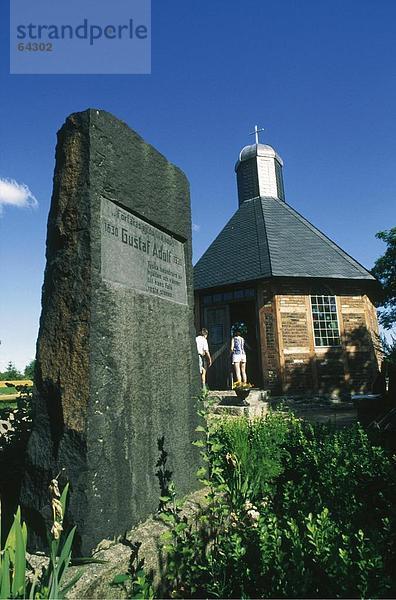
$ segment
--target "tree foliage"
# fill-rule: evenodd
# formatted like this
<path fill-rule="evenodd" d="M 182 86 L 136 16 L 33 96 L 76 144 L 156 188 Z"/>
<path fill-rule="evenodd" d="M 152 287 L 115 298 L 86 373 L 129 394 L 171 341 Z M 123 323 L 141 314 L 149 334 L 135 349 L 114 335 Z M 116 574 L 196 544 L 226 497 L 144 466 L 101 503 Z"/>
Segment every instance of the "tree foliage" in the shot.
<path fill-rule="evenodd" d="M 372 273 L 380 282 L 382 286 L 382 295 L 380 303 L 382 309 L 380 312 L 380 322 L 385 329 L 391 329 L 396 323 L 396 227 L 389 230 L 380 232 L 376 234 L 377 238 L 382 240 L 387 244 L 387 248 L 384 254 L 375 263 Z"/>
<path fill-rule="evenodd" d="M 34 378 L 35 362 L 34 358 L 30 363 L 27 364 L 24 370 L 24 375 L 26 379 L 30 379 L 33 380 Z"/>
<path fill-rule="evenodd" d="M 25 368 L 23 373 L 18 369 L 12 361 L 8 362 L 6 370 L 2 372 L 0 370 L 0 381 L 5 381 L 9 380 L 12 381 L 25 379 L 29 379 L 34 380 L 35 360 L 33 360 L 27 364 Z"/>
<path fill-rule="evenodd" d="M 6 381 L 7 380 L 15 380 L 22 379 L 22 375 L 21 373 L 11 361 L 10 361 L 7 366 L 6 370 L 4 372 L 0 372 L 0 380 Z"/>

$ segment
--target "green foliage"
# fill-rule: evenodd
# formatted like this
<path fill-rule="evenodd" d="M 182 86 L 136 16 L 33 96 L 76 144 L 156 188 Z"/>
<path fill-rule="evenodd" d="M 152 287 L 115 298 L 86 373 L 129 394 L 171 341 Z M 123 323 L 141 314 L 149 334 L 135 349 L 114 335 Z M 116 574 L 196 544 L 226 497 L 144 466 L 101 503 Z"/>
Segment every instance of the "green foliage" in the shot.
<path fill-rule="evenodd" d="M 6 370 L 4 372 L 0 372 L 0 381 L 29 379 L 34 380 L 35 360 L 33 360 L 27 364 L 24 370 L 23 375 L 16 367 L 14 363 L 10 361 L 7 366 Z"/>
<path fill-rule="evenodd" d="M 396 365 L 396 337 L 392 335 L 390 340 L 388 340 L 383 336 L 381 340 L 381 345 L 380 349 L 383 357 L 383 359 L 386 363 Z"/>
<path fill-rule="evenodd" d="M 16 387 L 1 387 L 0 390 L 0 396 L 3 395 L 5 395 L 16 394 L 17 392 L 15 388 Z"/>
<path fill-rule="evenodd" d="M 221 467 L 234 503 L 242 504 L 248 499 L 254 498 L 267 493 L 269 483 L 279 476 L 283 469 L 283 462 L 287 456 L 284 448 L 290 425 L 288 420 L 274 413 L 268 418 L 264 428 L 261 420 L 250 421 L 243 418 L 236 421 L 228 419 L 212 423 L 213 434 L 228 451 L 222 454 Z"/>
<path fill-rule="evenodd" d="M 394 466 L 382 448 L 371 445 L 367 435 L 360 426 L 349 427 L 337 431 L 331 427 L 321 425 L 313 426 L 306 423 L 299 423 L 295 428 L 287 444 L 288 457 L 284 464 L 285 469 L 274 490 L 274 502 L 279 513 L 284 509 L 293 516 L 301 516 L 310 512 L 320 512 L 324 506 L 331 507 L 332 514 L 344 528 L 356 530 L 360 527 L 376 527 L 380 525 L 382 515 L 392 512 L 392 497 L 395 491 L 395 475 Z"/>
<path fill-rule="evenodd" d="M 383 256 L 377 260 L 372 271 L 373 275 L 379 280 L 382 285 L 383 292 L 380 305 L 384 308 L 380 315 L 380 323 L 387 329 L 391 329 L 396 323 L 396 227 L 387 231 L 383 231 L 376 234 L 377 238 L 382 240 L 387 244 L 387 248 Z"/>
<path fill-rule="evenodd" d="M 3 550 L 1 547 L 1 526 L 0 529 L 0 598 L 4 599 L 11 598 L 25 597 L 26 585 L 26 553 L 27 533 L 26 524 L 21 522 L 20 510 L 18 507 L 13 523 L 9 532 Z M 1 520 L 1 503 L 0 505 L 0 522 Z"/>
<path fill-rule="evenodd" d="M 0 440 L 0 495 L 3 501 L 3 518 L 7 523 L 7 527 L 11 526 L 14 512 L 18 501 L 20 485 L 25 469 L 25 454 L 27 442 L 29 438 L 31 430 L 32 418 L 31 398 L 29 392 L 25 393 L 22 392 L 15 402 L 11 403 L 0 401 L 0 419 L 2 422 Z"/>
<path fill-rule="evenodd" d="M 27 380 L 28 379 L 34 380 L 35 366 L 35 362 L 37 362 L 33 359 L 30 363 L 27 364 L 24 370 L 24 376 Z"/>
<path fill-rule="evenodd" d="M 144 567 L 144 559 L 139 559 L 139 549 L 141 545 L 140 543 L 134 543 L 124 539 L 123 543 L 127 544 L 131 549 L 131 555 L 127 572 L 115 575 L 111 584 L 115 586 L 122 586 L 127 598 L 138 598 L 151 600 L 155 597 L 154 592 L 152 575 L 145 572 Z"/>
<path fill-rule="evenodd" d="M 396 481 L 394 463 L 382 449 L 371 445 L 366 433 L 359 427 L 338 431 L 324 426 L 313 427 L 287 414 L 273 413 L 265 420 L 250 421 L 243 419 L 208 421 L 208 426 L 197 428 L 201 438 L 194 443 L 200 448 L 203 464 L 196 475 L 209 487 L 207 507 L 192 525 L 183 517 L 176 502 L 174 488 L 166 501 L 162 519 L 171 526 L 164 538 L 167 561 L 166 574 L 169 597 L 239 597 L 243 598 L 272 597 L 394 597 L 396 590 L 396 577 L 393 566 L 396 558 L 396 545 L 393 533 L 396 524 L 395 499 Z"/>
<path fill-rule="evenodd" d="M 3 550 L 0 542 L 0 599 L 17 598 L 39 599 L 44 598 L 59 599 L 64 598 L 65 593 L 75 584 L 81 574 L 77 574 L 67 585 L 62 587 L 62 582 L 69 566 L 71 558 L 71 549 L 75 532 L 75 526 L 64 538 L 56 533 L 62 531 L 63 516 L 65 512 L 68 492 L 68 483 L 64 489 L 62 495 L 54 494 L 52 498 L 52 504 L 54 512 L 54 525 L 49 535 L 50 557 L 49 563 L 42 573 L 34 573 L 32 577 L 28 578 L 27 573 L 26 546 L 27 542 L 27 528 L 25 523 L 21 522 L 20 507 L 16 512 L 13 523 L 9 532 Z M 0 525 L 1 523 L 1 510 L 0 512 Z M 1 526 L 0 528 L 0 541 L 1 539 Z M 58 522 L 58 528 L 54 527 Z"/>
<path fill-rule="evenodd" d="M 0 403 L 0 419 L 7 421 L 12 425 L 7 432 L 0 435 L 0 490 L 4 488 L 3 479 L 3 475 L 7 472 L 6 465 L 8 465 L 8 471 L 12 467 L 14 471 L 18 470 L 22 468 L 23 456 L 29 435 L 30 435 L 32 421 L 31 392 L 25 385 L 15 402 L 9 403 L 2 401 Z"/>
<path fill-rule="evenodd" d="M 49 565 L 44 574 L 41 581 L 41 585 L 48 598 L 63 598 L 66 589 L 61 589 L 61 583 L 70 563 L 71 557 L 71 549 L 76 529 L 74 526 L 65 538 L 61 533 L 63 529 L 62 525 L 63 521 L 63 516 L 66 510 L 66 506 L 69 484 L 66 485 L 60 497 L 57 491 L 57 484 L 52 487 L 53 499 L 52 497 L 53 516 L 54 524 L 48 536 L 48 540 L 50 549 L 50 557 Z M 74 581 L 68 584 L 67 590 L 74 584 Z M 53 483 L 57 480 L 53 480 Z"/>
<path fill-rule="evenodd" d="M 7 368 L 4 372 L 0 372 L 0 379 L 1 381 L 14 380 L 23 379 L 23 376 L 21 372 L 16 368 L 14 364 L 10 361 L 7 366 Z"/>
<path fill-rule="evenodd" d="M 14 411 L 17 407 L 17 401 L 12 400 L 6 401 L 1 400 L 0 403 L 0 418 L 2 418 L 3 411 L 9 412 L 9 410 Z"/>

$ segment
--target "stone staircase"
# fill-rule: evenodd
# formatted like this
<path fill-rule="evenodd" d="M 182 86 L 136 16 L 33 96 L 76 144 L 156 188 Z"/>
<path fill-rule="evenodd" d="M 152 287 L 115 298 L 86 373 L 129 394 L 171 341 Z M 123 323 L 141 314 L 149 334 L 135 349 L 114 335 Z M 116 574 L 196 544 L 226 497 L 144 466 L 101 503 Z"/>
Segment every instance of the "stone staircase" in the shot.
<path fill-rule="evenodd" d="M 245 406 L 233 390 L 213 391 L 209 391 L 209 397 L 217 401 L 210 407 L 210 413 L 217 416 L 236 416 L 234 417 L 244 416 L 250 418 L 264 417 L 269 412 L 269 400 L 270 394 L 269 390 L 257 389 L 252 389 L 249 393 L 245 400 L 246 404 Z"/>

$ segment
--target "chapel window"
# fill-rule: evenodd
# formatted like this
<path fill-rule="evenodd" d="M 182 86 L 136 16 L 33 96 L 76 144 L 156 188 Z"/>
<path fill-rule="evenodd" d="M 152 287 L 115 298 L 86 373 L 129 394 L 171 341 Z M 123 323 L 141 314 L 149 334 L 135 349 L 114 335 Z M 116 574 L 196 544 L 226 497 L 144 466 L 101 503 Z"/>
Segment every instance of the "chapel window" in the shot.
<path fill-rule="evenodd" d="M 313 325 L 315 347 L 323 347 L 340 346 L 340 337 L 336 301 L 336 296 L 316 294 L 311 295 L 311 302 Z"/>

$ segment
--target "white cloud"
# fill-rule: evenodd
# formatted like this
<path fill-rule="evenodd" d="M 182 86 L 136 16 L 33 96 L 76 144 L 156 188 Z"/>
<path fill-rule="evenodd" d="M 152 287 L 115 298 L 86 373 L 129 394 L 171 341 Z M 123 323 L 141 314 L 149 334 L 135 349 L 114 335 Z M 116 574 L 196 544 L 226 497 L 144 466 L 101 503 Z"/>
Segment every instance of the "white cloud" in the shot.
<path fill-rule="evenodd" d="M 14 180 L 10 179 L 0 178 L 0 214 L 4 205 L 9 205 L 21 208 L 34 208 L 38 206 L 38 201 L 32 193 L 27 185 L 18 183 Z"/>
<path fill-rule="evenodd" d="M 200 225 L 193 223 L 192 225 L 192 229 L 194 232 L 198 232 L 200 229 Z"/>

